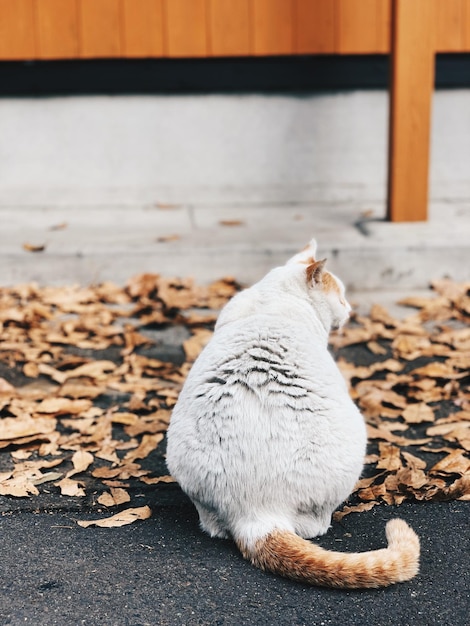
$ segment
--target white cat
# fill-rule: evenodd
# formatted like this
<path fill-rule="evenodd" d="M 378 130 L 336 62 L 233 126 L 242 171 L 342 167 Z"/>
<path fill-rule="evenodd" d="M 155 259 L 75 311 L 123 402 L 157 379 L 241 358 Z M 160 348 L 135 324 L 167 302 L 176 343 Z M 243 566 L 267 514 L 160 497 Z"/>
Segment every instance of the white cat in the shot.
<path fill-rule="evenodd" d="M 170 472 L 197 507 L 202 528 L 213 537 L 233 537 L 244 557 L 260 568 L 311 584 L 339 587 L 378 587 L 410 579 L 418 572 L 420 542 L 413 530 L 401 519 L 390 520 L 386 527 L 388 548 L 364 553 L 340 553 L 328 551 L 304 539 L 327 533 L 334 510 L 349 496 L 362 470 L 366 444 L 366 430 L 362 416 L 349 396 L 346 384 L 327 348 L 328 333 L 346 322 L 350 311 L 341 281 L 325 269 L 325 261 L 314 261 L 316 244 L 313 240 L 308 247 L 281 267 L 272 270 L 258 283 L 235 296 L 221 312 L 212 338 L 192 367 L 173 412 L 168 434 L 167 462 Z"/>

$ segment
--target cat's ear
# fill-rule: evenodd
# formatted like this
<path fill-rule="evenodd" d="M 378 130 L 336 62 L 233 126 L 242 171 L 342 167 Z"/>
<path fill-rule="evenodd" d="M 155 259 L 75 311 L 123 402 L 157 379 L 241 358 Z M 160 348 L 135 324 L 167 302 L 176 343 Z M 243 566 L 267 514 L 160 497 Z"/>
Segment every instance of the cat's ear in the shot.
<path fill-rule="evenodd" d="M 314 259 L 316 254 L 317 248 L 317 243 L 315 239 L 313 237 L 310 241 L 308 246 L 310 250 L 311 254 L 311 255 Z"/>
<path fill-rule="evenodd" d="M 316 285 L 321 284 L 325 266 L 327 259 L 324 259 L 319 261 L 315 261 L 306 267 L 306 275 L 308 285 Z"/>
<path fill-rule="evenodd" d="M 314 262 L 317 246 L 315 239 L 312 239 L 301 251 L 297 253 L 287 261 L 287 264 L 296 263 L 304 263 L 309 264 Z"/>

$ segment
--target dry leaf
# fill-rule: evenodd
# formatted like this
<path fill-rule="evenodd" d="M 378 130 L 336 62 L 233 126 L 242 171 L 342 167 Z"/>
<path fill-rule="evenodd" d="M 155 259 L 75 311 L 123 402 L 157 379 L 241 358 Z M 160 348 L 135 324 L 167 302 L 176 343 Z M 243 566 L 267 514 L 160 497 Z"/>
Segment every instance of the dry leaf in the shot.
<path fill-rule="evenodd" d="M 23 477 L 20 476 L 2 480 L 0 474 L 0 495 L 5 496 L 10 496 L 20 498 L 25 497 L 29 497 L 32 495 L 38 495 L 39 491 L 34 484 Z"/>
<path fill-rule="evenodd" d="M 176 483 L 175 479 L 172 476 L 166 475 L 164 476 L 163 476 L 152 478 L 145 476 L 141 477 L 140 480 L 146 484 L 151 485 L 161 483 Z"/>
<path fill-rule="evenodd" d="M 453 379 L 463 378 L 468 374 L 456 372 L 452 367 L 445 363 L 433 362 L 425 366 L 415 369 L 410 373 L 416 376 L 436 378 Z"/>
<path fill-rule="evenodd" d="M 83 487 L 83 483 L 71 479 L 66 477 L 55 484 L 60 488 L 61 494 L 65 496 L 76 497 L 83 497 L 86 495 Z"/>
<path fill-rule="evenodd" d="M 0 420 L 0 441 L 10 441 L 33 436 L 44 436 L 54 432 L 57 424 L 57 419 L 50 417 L 42 417 L 34 419 L 27 415 L 16 418 L 7 417 Z"/>
<path fill-rule="evenodd" d="M 421 470 L 426 468 L 426 462 L 422 459 L 406 451 L 402 451 L 402 454 L 406 461 L 408 467 L 409 467 L 413 470 Z"/>
<path fill-rule="evenodd" d="M 0 378 L 0 394 L 4 394 L 2 393 L 8 394 L 15 391 L 15 387 L 9 383 L 3 378 Z"/>
<path fill-rule="evenodd" d="M 387 442 L 379 442 L 379 449 L 380 459 L 376 466 L 378 470 L 379 469 L 385 469 L 389 471 L 389 472 L 399 470 L 402 466 L 400 455 L 400 448 L 391 444 Z"/>
<path fill-rule="evenodd" d="M 156 237 L 156 241 L 160 243 L 169 242 L 178 240 L 182 237 L 181 236 L 176 234 L 173 234 L 169 235 Z"/>
<path fill-rule="evenodd" d="M 130 501 L 130 495 L 125 489 L 121 488 L 111 488 L 110 492 L 105 492 L 98 498 L 98 502 L 106 507 L 110 507 L 119 505 Z"/>
<path fill-rule="evenodd" d="M 125 455 L 124 460 L 126 462 L 132 462 L 138 459 L 142 459 L 147 457 L 153 450 L 157 448 L 158 444 L 162 441 L 164 436 L 161 432 L 157 434 L 145 434 L 142 438 L 140 445 L 135 449 Z"/>
<path fill-rule="evenodd" d="M 93 463 L 94 459 L 93 455 L 89 452 L 82 450 L 78 450 L 73 454 L 72 459 L 74 470 L 68 472 L 67 477 L 86 471 L 91 464 Z"/>
<path fill-rule="evenodd" d="M 235 219 L 225 219 L 223 220 L 219 220 L 219 224 L 225 226 L 239 226 L 244 224 L 245 223 L 241 220 Z"/>
<path fill-rule="evenodd" d="M 195 329 L 194 334 L 187 340 L 183 342 L 183 345 L 187 360 L 190 362 L 194 361 L 199 355 L 202 350 L 208 342 L 212 336 L 212 332 L 205 329 Z"/>
<path fill-rule="evenodd" d="M 430 469 L 430 473 L 434 474 L 439 473 L 454 473 L 463 475 L 470 470 L 470 459 L 464 456 L 461 450 L 453 450 L 453 451 L 436 464 Z"/>
<path fill-rule="evenodd" d="M 37 245 L 37 244 L 24 243 L 23 245 L 23 249 L 28 252 L 34 252 L 32 253 L 43 252 L 46 248 L 45 244 L 41 244 Z"/>
<path fill-rule="evenodd" d="M 39 485 L 47 482 L 51 482 L 57 480 L 61 478 L 63 474 L 59 472 L 47 472 L 40 477 L 31 481 L 35 485 Z"/>
<path fill-rule="evenodd" d="M 79 414 L 84 412 L 92 406 L 91 400 L 71 400 L 67 398 L 46 398 L 36 406 L 36 412 L 43 414 L 53 414 L 57 415 L 68 414 Z"/>
<path fill-rule="evenodd" d="M 434 413 L 431 407 L 430 407 L 424 403 L 418 403 L 416 404 L 409 404 L 404 410 L 402 414 L 403 417 L 407 423 L 411 423 L 434 422 Z"/>
<path fill-rule="evenodd" d="M 378 502 L 370 501 L 368 502 L 362 502 L 356 505 L 352 506 L 344 506 L 340 511 L 336 511 L 333 515 L 333 520 L 338 523 L 344 517 L 349 514 L 355 512 L 360 512 L 367 511 L 371 509 L 378 504 Z"/>
<path fill-rule="evenodd" d="M 57 231 L 66 229 L 68 227 L 68 223 L 67 222 L 63 222 L 51 226 L 49 229 L 51 231 Z"/>
<path fill-rule="evenodd" d="M 151 509 L 147 506 L 142 506 L 144 507 L 132 508 L 127 509 L 108 518 L 96 520 L 83 521 L 81 520 L 77 521 L 78 525 L 86 528 L 93 525 L 108 528 L 121 526 L 130 524 L 138 520 L 144 520 L 151 517 Z"/>
<path fill-rule="evenodd" d="M 387 349 L 381 345 L 376 341 L 369 341 L 367 344 L 367 348 L 374 354 L 380 355 L 384 355 L 387 354 Z"/>

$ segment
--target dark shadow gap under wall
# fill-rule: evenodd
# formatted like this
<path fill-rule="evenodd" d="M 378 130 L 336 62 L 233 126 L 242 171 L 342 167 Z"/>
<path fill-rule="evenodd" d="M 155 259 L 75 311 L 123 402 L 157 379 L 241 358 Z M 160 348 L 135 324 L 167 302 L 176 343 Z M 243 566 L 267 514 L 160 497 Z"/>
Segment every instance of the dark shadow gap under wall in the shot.
<path fill-rule="evenodd" d="M 325 92 L 362 89 L 387 89 L 389 80 L 389 55 L 316 55 L 302 56 L 190 59 L 112 59 L 0 62 L 0 96 L 28 96 L 142 94 L 272 93 L 287 92 Z M 470 54 L 437 55 L 436 68 L 436 88 L 457 88 L 470 87 Z"/>

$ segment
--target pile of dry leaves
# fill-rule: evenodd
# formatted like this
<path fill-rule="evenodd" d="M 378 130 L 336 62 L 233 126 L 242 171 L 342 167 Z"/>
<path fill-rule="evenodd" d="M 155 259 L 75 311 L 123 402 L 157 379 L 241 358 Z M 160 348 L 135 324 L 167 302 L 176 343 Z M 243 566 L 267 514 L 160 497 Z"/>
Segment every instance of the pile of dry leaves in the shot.
<path fill-rule="evenodd" d="M 147 273 L 133 278 L 124 289 L 109 283 L 93 287 L 40 287 L 30 284 L 0 289 L 0 495 L 12 498 L 31 498 L 46 490 L 66 497 L 86 500 L 91 507 L 120 511 L 114 516 L 99 520 L 100 525 L 118 525 L 151 515 L 148 506 L 126 508 L 137 488 L 172 482 L 164 468 L 164 435 L 172 409 L 190 365 L 210 337 L 218 309 L 241 287 L 229 277 L 204 288 L 189 280 L 169 279 Z M 347 328 L 332 338 L 332 347 L 368 424 L 370 443 L 366 477 L 359 482 L 352 502 L 336 515 L 338 519 L 353 510 L 367 509 L 378 503 L 399 504 L 405 500 L 470 499 L 470 396 L 469 392 L 470 340 L 470 285 L 441 281 L 433 283 L 435 294 L 425 299 L 409 299 L 404 303 L 418 310 L 404 321 L 395 319 L 379 306 L 373 306 L 369 317 L 355 317 Z M 180 350 L 164 348 L 168 331 L 182 343 Z"/>

